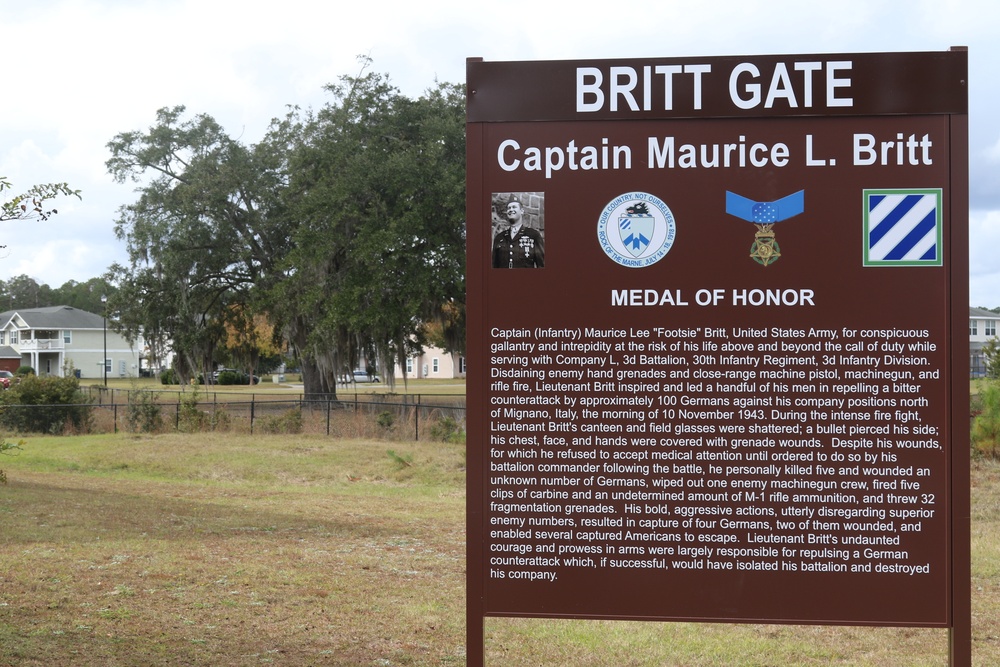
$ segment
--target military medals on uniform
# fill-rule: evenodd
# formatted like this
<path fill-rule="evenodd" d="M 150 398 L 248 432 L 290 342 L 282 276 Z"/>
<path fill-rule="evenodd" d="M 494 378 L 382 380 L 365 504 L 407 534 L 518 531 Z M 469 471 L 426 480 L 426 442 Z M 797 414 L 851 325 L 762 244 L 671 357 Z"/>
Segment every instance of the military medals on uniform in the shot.
<path fill-rule="evenodd" d="M 535 243 L 533 239 L 527 236 L 523 236 L 518 240 L 518 244 L 523 252 L 525 258 L 528 258 L 531 254 L 534 248 Z"/>
<path fill-rule="evenodd" d="M 804 189 L 776 201 L 768 202 L 757 202 L 731 192 L 726 191 L 726 213 L 753 223 L 757 228 L 754 241 L 750 249 L 750 257 L 759 264 L 766 266 L 776 261 L 781 255 L 780 247 L 776 241 L 773 226 L 776 222 L 782 221 L 804 212 Z"/>

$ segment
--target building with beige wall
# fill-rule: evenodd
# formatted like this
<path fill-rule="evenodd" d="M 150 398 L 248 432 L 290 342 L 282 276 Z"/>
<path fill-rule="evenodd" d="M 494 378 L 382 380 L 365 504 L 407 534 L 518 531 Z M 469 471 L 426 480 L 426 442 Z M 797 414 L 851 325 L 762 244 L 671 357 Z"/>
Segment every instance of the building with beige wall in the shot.
<path fill-rule="evenodd" d="M 13 371 L 19 366 L 31 366 L 38 375 L 64 376 L 72 367 L 83 378 L 92 379 L 103 378 L 106 369 L 107 377 L 133 377 L 139 375 L 142 342 L 138 340 L 134 346 L 119 334 L 107 329 L 103 316 L 67 306 L 56 306 L 46 308 L 20 309 L 0 313 L 0 368 Z"/>
<path fill-rule="evenodd" d="M 452 379 L 465 377 L 465 358 L 459 354 L 447 352 L 439 348 L 427 346 L 422 353 L 407 358 L 405 367 L 401 368 L 399 364 L 395 364 L 394 375 L 396 379 Z"/>

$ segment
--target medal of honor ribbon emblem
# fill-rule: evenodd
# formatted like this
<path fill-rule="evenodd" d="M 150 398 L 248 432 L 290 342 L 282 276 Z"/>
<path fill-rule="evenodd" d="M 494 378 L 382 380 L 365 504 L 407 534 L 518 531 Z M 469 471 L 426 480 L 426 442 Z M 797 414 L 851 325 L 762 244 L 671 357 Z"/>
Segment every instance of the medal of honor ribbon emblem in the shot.
<path fill-rule="evenodd" d="M 804 190 L 771 202 L 758 202 L 729 191 L 726 192 L 726 210 L 728 214 L 755 224 L 757 229 L 750 251 L 750 258 L 759 264 L 767 266 L 777 261 L 781 256 L 780 248 L 776 240 L 773 228 L 775 223 L 798 215 L 804 212 Z"/>

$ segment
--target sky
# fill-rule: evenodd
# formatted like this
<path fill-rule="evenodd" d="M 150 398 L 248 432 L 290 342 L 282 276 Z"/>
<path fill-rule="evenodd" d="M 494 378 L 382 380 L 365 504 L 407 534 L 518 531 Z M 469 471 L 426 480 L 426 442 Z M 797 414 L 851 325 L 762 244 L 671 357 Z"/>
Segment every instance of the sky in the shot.
<path fill-rule="evenodd" d="M 970 306 L 1000 307 L 1000 37 L 1000 3 L 995 0 L 722 0 L 506 1 L 497 3 L 379 0 L 351 3 L 287 0 L 278 3 L 247 0 L 0 0 L 0 54 L 6 91 L 0 126 L 0 171 L 18 193 L 37 183 L 66 182 L 83 197 L 56 202 L 60 213 L 46 221 L 0 225 L 0 280 L 24 274 L 55 289 L 70 280 L 83 282 L 103 274 L 113 262 L 127 262 L 124 242 L 115 238 L 114 225 L 119 207 L 135 200 L 134 183 L 116 184 L 106 171 L 107 143 L 118 133 L 149 128 L 159 108 L 178 105 L 214 117 L 232 137 L 254 144 L 289 105 L 317 109 L 330 99 L 323 86 L 359 72 L 358 55 L 365 55 L 405 94 L 415 98 L 438 82 L 464 83 L 466 58 L 479 57 L 494 61 L 845 53 L 903 51 L 944 51 L 953 46 L 968 46 L 970 75 Z"/>

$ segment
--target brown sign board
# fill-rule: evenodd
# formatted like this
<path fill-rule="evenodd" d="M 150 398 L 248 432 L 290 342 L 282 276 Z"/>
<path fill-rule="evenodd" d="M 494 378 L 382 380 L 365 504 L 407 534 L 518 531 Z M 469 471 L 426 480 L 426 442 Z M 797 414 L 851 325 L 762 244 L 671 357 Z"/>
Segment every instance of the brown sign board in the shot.
<path fill-rule="evenodd" d="M 468 557 L 470 664 L 477 664 L 483 617 L 504 616 L 967 627 L 968 611 L 967 52 L 939 52 L 589 61 L 468 63 Z"/>

